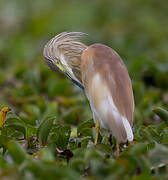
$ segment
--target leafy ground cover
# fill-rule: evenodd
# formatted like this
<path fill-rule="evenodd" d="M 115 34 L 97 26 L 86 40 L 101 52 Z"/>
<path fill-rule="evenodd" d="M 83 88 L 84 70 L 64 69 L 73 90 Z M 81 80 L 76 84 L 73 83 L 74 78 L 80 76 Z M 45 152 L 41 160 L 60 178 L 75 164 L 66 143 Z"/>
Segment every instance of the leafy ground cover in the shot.
<path fill-rule="evenodd" d="M 143 0 L 113 1 L 104 0 L 86 1 L 57 1 L 53 0 L 43 1 L 37 1 L 1 0 L 0 6 L 0 109 L 10 106 L 11 110 L 7 115 L 6 120 L 0 131 L 0 179 L 61 179 L 65 180 L 69 179 L 108 180 L 115 179 L 152 180 L 168 179 L 168 92 L 168 57 L 167 44 L 168 28 L 167 19 L 168 13 L 167 9 L 168 5 L 167 1 L 147 1 Z M 132 80 L 135 98 L 134 137 L 134 142 L 128 145 L 121 145 L 121 153 L 119 158 L 115 158 L 115 139 L 109 138 L 109 134 L 102 129 L 99 138 L 99 145 L 94 145 L 95 130 L 89 105 L 82 91 L 61 75 L 50 71 L 44 62 L 42 55 L 43 46 L 52 36 L 63 31 L 82 31 L 91 35 L 84 40 L 88 44 L 96 42 L 101 42 L 112 47 L 120 54 L 128 68 Z"/>

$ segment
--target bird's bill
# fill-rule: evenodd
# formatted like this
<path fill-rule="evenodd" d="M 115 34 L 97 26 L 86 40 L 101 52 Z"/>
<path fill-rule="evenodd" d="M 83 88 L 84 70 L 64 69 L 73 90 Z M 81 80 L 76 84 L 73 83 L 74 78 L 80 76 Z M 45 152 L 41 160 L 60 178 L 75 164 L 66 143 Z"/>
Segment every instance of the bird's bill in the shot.
<path fill-rule="evenodd" d="M 72 78 L 71 77 L 68 73 L 64 72 L 66 73 L 64 73 L 67 78 L 68 76 L 68 80 L 69 79 L 75 84 L 83 90 L 84 90 L 84 86 L 79 82 Z"/>
<path fill-rule="evenodd" d="M 61 71 L 62 71 L 65 76 L 69 78 L 67 79 L 69 79 L 75 84 L 82 89 L 84 89 L 83 85 L 77 80 L 72 71 L 70 72 L 68 67 L 63 64 L 60 62 L 59 63 L 58 61 L 57 66 L 60 70 Z"/>

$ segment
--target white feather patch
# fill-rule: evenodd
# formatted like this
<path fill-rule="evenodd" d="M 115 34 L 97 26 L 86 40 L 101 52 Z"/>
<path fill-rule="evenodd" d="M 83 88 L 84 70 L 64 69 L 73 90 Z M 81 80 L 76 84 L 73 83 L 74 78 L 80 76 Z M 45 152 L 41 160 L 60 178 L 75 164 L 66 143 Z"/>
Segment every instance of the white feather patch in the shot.
<path fill-rule="evenodd" d="M 127 137 L 128 142 L 129 141 L 133 141 L 133 134 L 132 129 L 127 119 L 123 116 L 122 115 L 122 119 L 125 129 L 126 129 Z"/>
<path fill-rule="evenodd" d="M 92 82 L 92 93 L 94 93 L 95 97 L 97 92 L 98 96 L 95 98 L 98 98 L 100 100 L 98 104 L 94 104 L 92 101 L 92 99 L 86 91 L 87 95 L 87 96 L 90 102 L 91 108 L 95 115 L 96 116 L 97 116 L 100 122 L 100 125 L 105 128 L 109 129 L 108 125 L 107 121 L 108 122 L 107 116 L 108 112 L 112 112 L 113 117 L 117 124 L 117 121 L 122 120 L 127 136 L 127 140 L 130 141 L 134 140 L 133 139 L 133 134 L 132 129 L 126 117 L 124 116 L 120 113 L 115 105 L 110 92 L 109 91 L 106 85 L 101 78 L 102 77 L 98 74 L 97 74 L 93 77 Z M 115 129 L 115 127 L 112 127 L 113 134 L 115 137 L 117 133 L 117 129 Z M 95 91 L 96 89 L 96 93 Z"/>

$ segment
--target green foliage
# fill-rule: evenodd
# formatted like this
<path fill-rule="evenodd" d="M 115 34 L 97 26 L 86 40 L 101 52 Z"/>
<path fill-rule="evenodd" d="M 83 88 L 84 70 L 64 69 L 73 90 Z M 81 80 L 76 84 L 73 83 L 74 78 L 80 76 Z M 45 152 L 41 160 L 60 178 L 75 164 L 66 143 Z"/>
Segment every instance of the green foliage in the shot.
<path fill-rule="evenodd" d="M 7 141 L 7 149 L 10 156 L 11 154 L 12 160 L 13 158 L 14 163 L 19 164 L 23 163 L 23 162 L 25 159 L 26 154 L 24 150 L 18 142 L 13 141 L 9 141 L 8 143 Z"/>
<path fill-rule="evenodd" d="M 167 12 L 168 2 L 155 0 L 151 1 L 139 0 L 115 1 L 105 0 L 83 1 L 84 0 L 60 1 L 51 0 L 45 1 L 21 0 L 1 0 L 0 6 L 0 109 L 5 106 L 11 107 L 12 111 L 8 113 L 6 121 L 0 132 L 0 179 L 42 179 L 103 180 L 119 179 L 128 180 L 153 180 L 168 179 L 168 84 L 168 45 L 167 41 L 168 33 Z M 119 53 L 127 67 L 132 80 L 135 99 L 134 128 L 134 141 L 128 145 L 120 144 L 121 150 L 120 157 L 116 159 L 115 138 L 109 138 L 109 133 L 102 129 L 99 135 L 98 145 L 94 146 L 95 130 L 91 110 L 83 92 L 62 75 L 49 70 L 42 57 L 42 51 L 46 42 L 55 35 L 63 31 L 81 31 L 89 34 L 88 38 L 84 39 L 87 45 L 99 42 L 109 45 Z"/>
<path fill-rule="evenodd" d="M 51 130 L 53 123 L 53 122 L 55 118 L 51 117 L 48 117 L 44 119 L 40 125 L 37 132 L 37 136 L 38 136 L 39 140 L 43 146 L 44 145 L 47 143 L 47 142 L 50 130 Z"/>
<path fill-rule="evenodd" d="M 155 108 L 153 111 L 163 120 L 168 124 L 168 111 L 165 110 L 161 108 Z"/>
<path fill-rule="evenodd" d="M 52 127 L 52 134 L 50 138 L 51 138 L 51 141 L 55 143 L 57 147 L 61 149 L 61 150 L 65 150 L 67 147 L 69 140 L 71 132 L 71 130 L 70 126 L 66 125 L 64 126 L 58 125 L 56 125 Z"/>

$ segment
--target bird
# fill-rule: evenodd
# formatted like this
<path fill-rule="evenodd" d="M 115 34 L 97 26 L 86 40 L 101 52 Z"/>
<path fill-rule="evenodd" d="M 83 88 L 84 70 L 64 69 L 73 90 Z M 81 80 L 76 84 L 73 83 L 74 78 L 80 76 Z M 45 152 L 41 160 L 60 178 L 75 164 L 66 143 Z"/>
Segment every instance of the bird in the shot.
<path fill-rule="evenodd" d="M 81 38 L 87 34 L 80 32 L 64 32 L 57 35 L 50 40 L 44 47 L 43 54 L 45 61 L 50 68 L 55 71 L 62 73 L 70 79 L 74 83 L 82 89 L 85 93 L 90 105 L 93 115 L 93 119 L 95 123 L 96 134 L 95 139 L 95 144 L 99 143 L 98 142 L 98 136 L 100 128 L 104 128 L 108 130 L 115 137 L 116 141 L 116 154 L 118 157 L 120 152 L 119 147 L 119 143 L 132 142 L 134 137 L 132 127 L 133 127 L 134 111 L 134 98 L 131 80 L 126 67 L 123 61 L 116 51 L 110 47 L 101 43 L 95 43 L 88 46 L 81 42 Z"/>

